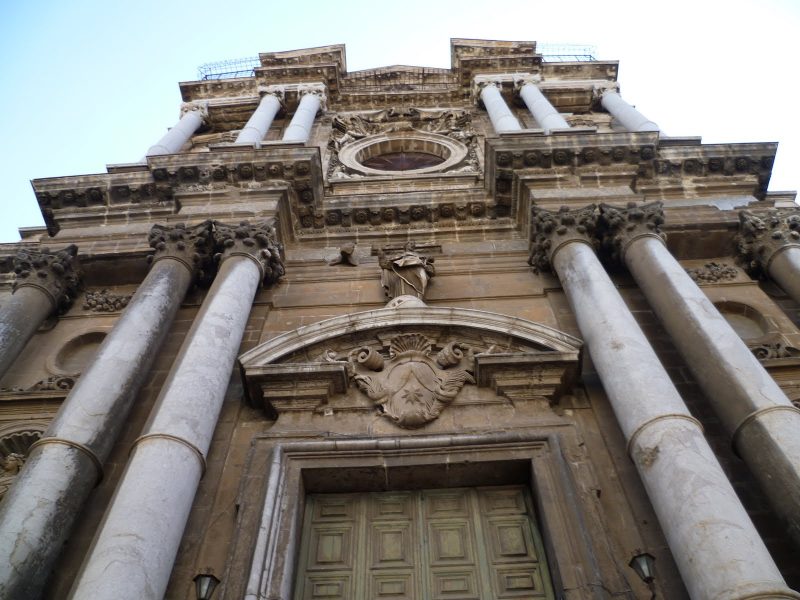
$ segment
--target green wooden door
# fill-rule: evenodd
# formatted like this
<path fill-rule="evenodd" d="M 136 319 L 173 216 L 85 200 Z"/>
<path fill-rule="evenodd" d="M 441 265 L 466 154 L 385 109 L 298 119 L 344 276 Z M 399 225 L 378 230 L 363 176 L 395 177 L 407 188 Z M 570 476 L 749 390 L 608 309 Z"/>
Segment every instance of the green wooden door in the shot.
<path fill-rule="evenodd" d="M 536 527 L 529 492 L 524 485 L 355 494 L 311 494 L 307 498 L 295 600 L 435 600 L 552 599 L 553 595 L 540 537 Z"/>

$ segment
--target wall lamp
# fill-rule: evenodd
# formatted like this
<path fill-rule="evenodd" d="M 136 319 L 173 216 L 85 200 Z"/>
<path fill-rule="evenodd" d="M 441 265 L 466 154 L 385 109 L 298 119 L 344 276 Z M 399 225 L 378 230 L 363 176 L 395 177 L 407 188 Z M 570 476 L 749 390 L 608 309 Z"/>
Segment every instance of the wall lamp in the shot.
<path fill-rule="evenodd" d="M 212 574 L 210 568 L 204 573 L 200 573 L 195 576 L 193 580 L 195 583 L 197 600 L 210 600 L 216 587 L 220 582 L 220 580 Z"/>
<path fill-rule="evenodd" d="M 637 550 L 637 554 L 633 556 L 629 563 L 629 567 L 631 567 L 648 587 L 651 593 L 651 600 L 655 600 L 656 594 L 654 585 L 655 573 L 654 567 L 655 559 L 651 554 Z"/>

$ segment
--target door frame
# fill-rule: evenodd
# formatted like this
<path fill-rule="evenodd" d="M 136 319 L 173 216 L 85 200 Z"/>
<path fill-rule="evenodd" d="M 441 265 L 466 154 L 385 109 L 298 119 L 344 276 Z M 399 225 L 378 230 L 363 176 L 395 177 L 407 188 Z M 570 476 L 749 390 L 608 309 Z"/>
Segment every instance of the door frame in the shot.
<path fill-rule="evenodd" d="M 550 427 L 548 432 L 518 431 L 474 434 L 283 441 L 262 435 L 255 439 L 252 455 L 263 453 L 255 447 L 265 443 L 271 446 L 266 464 L 245 476 L 242 482 L 258 476 L 266 482 L 259 502 L 240 506 L 233 551 L 224 579 L 227 584 L 238 579 L 239 585 L 225 586 L 222 597 L 252 600 L 274 600 L 292 598 L 299 555 L 306 494 L 523 484 L 530 486 L 556 599 L 603 598 L 604 582 L 586 514 L 579 491 L 562 449 L 568 432 L 554 432 Z"/>

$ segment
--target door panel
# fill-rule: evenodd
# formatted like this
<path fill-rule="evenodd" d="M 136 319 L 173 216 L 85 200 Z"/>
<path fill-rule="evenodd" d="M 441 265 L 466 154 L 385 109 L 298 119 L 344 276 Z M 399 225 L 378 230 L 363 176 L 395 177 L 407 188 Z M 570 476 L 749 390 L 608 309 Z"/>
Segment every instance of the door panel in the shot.
<path fill-rule="evenodd" d="M 307 499 L 295 600 L 429 600 L 541 600 L 553 597 L 540 539 L 535 524 L 529 492 L 524 486 L 446 489 L 355 494 L 311 494 Z"/>

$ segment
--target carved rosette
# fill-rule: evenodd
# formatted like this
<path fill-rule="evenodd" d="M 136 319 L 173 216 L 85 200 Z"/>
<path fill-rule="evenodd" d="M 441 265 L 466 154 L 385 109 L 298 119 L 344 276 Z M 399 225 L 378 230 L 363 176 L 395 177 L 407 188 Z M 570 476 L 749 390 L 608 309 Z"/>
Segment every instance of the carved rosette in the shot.
<path fill-rule="evenodd" d="M 476 383 L 470 371 L 474 360 L 464 344 L 451 343 L 441 349 L 435 357 L 431 357 L 433 343 L 423 335 L 412 333 L 398 335 L 391 339 L 388 360 L 377 349 L 362 347 L 352 352 L 348 358 L 352 380 L 361 391 L 370 398 L 383 415 L 401 427 L 412 429 L 421 427 L 439 417 L 442 411 L 453 402 L 465 383 Z"/>
<path fill-rule="evenodd" d="M 218 249 L 215 259 L 221 261 L 232 256 L 246 256 L 256 261 L 262 272 L 262 280 L 265 285 L 273 283 L 279 279 L 285 272 L 284 265 L 281 257 L 282 245 L 278 242 L 274 226 L 274 220 L 265 220 L 252 223 L 243 220 L 239 225 L 227 225 L 214 220 L 213 227 L 213 236 Z"/>
<path fill-rule="evenodd" d="M 715 283 L 723 281 L 736 279 L 738 272 L 736 267 L 715 262 L 710 262 L 701 267 L 687 269 L 687 274 L 699 285 L 710 283 Z"/>
<path fill-rule="evenodd" d="M 751 274 L 757 276 L 767 273 L 769 264 L 776 253 L 790 247 L 800 247 L 800 214 L 796 211 L 781 211 L 774 209 L 760 217 L 749 211 L 744 210 L 739 212 L 740 224 L 740 231 L 737 241 L 737 247 L 740 259 Z"/>
<path fill-rule="evenodd" d="M 600 208 L 600 218 L 599 223 L 602 227 L 603 244 L 610 252 L 613 260 L 622 262 L 628 246 L 635 240 L 642 237 L 654 237 L 664 242 L 666 236 L 659 228 L 665 221 L 662 202 L 656 202 L 645 204 L 638 204 L 629 201 L 626 208 L 622 209 L 603 204 Z"/>
<path fill-rule="evenodd" d="M 132 294 L 115 294 L 106 288 L 101 290 L 87 291 L 85 294 L 85 300 L 83 306 L 83 310 L 89 310 L 93 312 L 115 312 L 120 311 L 125 308 L 132 298 Z"/>
<path fill-rule="evenodd" d="M 60 314 L 68 310 L 77 294 L 80 283 L 80 271 L 76 260 L 77 252 L 77 246 L 71 245 L 59 251 L 51 253 L 47 248 L 40 250 L 20 250 L 13 260 L 13 266 L 16 277 L 12 289 L 13 293 L 25 286 L 35 287 L 44 292 L 50 299 L 54 307 Z"/>
<path fill-rule="evenodd" d="M 197 280 L 205 280 L 212 271 L 210 261 L 213 251 L 213 241 L 211 233 L 211 221 L 206 221 L 194 226 L 187 226 L 183 223 L 172 225 L 154 225 L 149 232 L 148 239 L 149 245 L 156 251 L 147 260 L 152 263 L 164 259 L 171 259 L 180 261 L 192 272 Z"/>
<path fill-rule="evenodd" d="M 596 205 L 593 204 L 576 210 L 571 210 L 564 205 L 557 211 L 552 211 L 536 206 L 532 207 L 532 248 L 529 262 L 533 267 L 535 272 L 543 272 L 551 270 L 551 260 L 557 250 L 566 244 L 574 242 L 585 243 L 594 247 L 595 241 L 593 236 L 597 222 Z"/>

